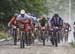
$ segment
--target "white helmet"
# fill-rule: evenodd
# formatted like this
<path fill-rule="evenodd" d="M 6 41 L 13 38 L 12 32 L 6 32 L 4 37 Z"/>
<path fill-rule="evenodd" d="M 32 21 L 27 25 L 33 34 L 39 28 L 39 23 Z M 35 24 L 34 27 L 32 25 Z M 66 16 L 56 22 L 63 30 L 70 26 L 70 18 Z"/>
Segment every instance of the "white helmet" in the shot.
<path fill-rule="evenodd" d="M 23 8 L 20 12 L 20 14 L 25 14 L 25 10 Z"/>

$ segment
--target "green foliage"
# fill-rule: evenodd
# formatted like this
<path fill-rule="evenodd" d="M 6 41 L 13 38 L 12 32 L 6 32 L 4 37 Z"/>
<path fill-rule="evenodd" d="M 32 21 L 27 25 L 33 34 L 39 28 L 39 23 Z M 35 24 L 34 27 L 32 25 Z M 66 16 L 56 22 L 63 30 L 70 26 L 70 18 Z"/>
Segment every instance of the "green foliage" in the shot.
<path fill-rule="evenodd" d="M 27 13 L 28 12 L 33 13 L 38 15 L 41 14 L 45 13 L 46 8 L 44 8 L 44 1 L 46 0 L 0 0 L 0 19 L 8 21 L 15 12 L 19 12 L 21 8 L 22 9 L 25 9 Z"/>
<path fill-rule="evenodd" d="M 0 31 L 0 39 L 5 38 L 9 37 L 8 36 L 7 33 L 6 33 L 2 31 Z"/>

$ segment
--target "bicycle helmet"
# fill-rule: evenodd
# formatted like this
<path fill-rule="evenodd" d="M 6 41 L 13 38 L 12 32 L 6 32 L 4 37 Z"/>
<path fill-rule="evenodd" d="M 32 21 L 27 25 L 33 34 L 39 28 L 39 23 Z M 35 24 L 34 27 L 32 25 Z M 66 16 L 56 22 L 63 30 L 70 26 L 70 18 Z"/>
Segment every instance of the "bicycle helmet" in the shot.
<path fill-rule="evenodd" d="M 54 14 L 54 17 L 59 17 L 59 15 L 58 14 Z"/>
<path fill-rule="evenodd" d="M 25 10 L 23 8 L 20 12 L 20 14 L 25 14 Z"/>

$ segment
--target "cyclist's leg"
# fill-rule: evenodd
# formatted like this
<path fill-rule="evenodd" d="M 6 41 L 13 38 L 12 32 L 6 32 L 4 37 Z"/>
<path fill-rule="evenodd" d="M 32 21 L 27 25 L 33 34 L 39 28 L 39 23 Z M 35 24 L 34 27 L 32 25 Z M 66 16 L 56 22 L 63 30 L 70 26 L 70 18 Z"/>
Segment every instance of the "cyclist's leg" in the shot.
<path fill-rule="evenodd" d="M 58 32 L 58 43 L 60 43 L 60 32 Z"/>
<path fill-rule="evenodd" d="M 14 41 L 14 45 L 18 44 L 17 43 L 17 30 L 15 29 L 13 29 L 13 33 Z"/>
<path fill-rule="evenodd" d="M 51 42 L 53 46 L 54 44 L 54 32 L 52 32 L 51 38 Z"/>
<path fill-rule="evenodd" d="M 67 40 L 67 33 L 65 33 L 65 43 Z"/>
<path fill-rule="evenodd" d="M 54 41 L 55 43 L 56 48 L 58 45 L 58 32 L 56 32 L 55 35 L 56 36 Z"/>
<path fill-rule="evenodd" d="M 28 39 L 27 35 L 28 37 L 28 32 L 25 32 L 25 38 L 26 42 L 25 40 L 27 47 L 28 45 Z"/>

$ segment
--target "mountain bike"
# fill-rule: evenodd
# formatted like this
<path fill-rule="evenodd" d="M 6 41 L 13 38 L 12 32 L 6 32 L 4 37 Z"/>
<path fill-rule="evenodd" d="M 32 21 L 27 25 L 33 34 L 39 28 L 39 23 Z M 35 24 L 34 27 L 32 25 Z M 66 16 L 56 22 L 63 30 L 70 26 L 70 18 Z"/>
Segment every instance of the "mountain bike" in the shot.
<path fill-rule="evenodd" d="M 53 46 L 54 44 L 57 48 L 58 44 L 58 31 L 60 30 L 59 27 L 55 26 L 52 28 L 54 30 L 52 31 L 53 33 L 51 37 L 51 40 Z"/>
<path fill-rule="evenodd" d="M 11 33 L 12 31 L 12 36 L 14 40 L 14 45 L 17 45 L 17 30 L 16 25 L 12 25 L 12 29 Z"/>
<path fill-rule="evenodd" d="M 20 29 L 20 48 L 24 48 L 25 47 L 26 37 L 24 27 L 26 25 L 22 24 L 20 25 L 18 25 Z"/>
<path fill-rule="evenodd" d="M 45 46 L 45 37 L 46 39 L 45 34 L 45 27 L 40 28 L 42 29 L 41 32 L 41 38 L 43 41 L 43 46 Z"/>

